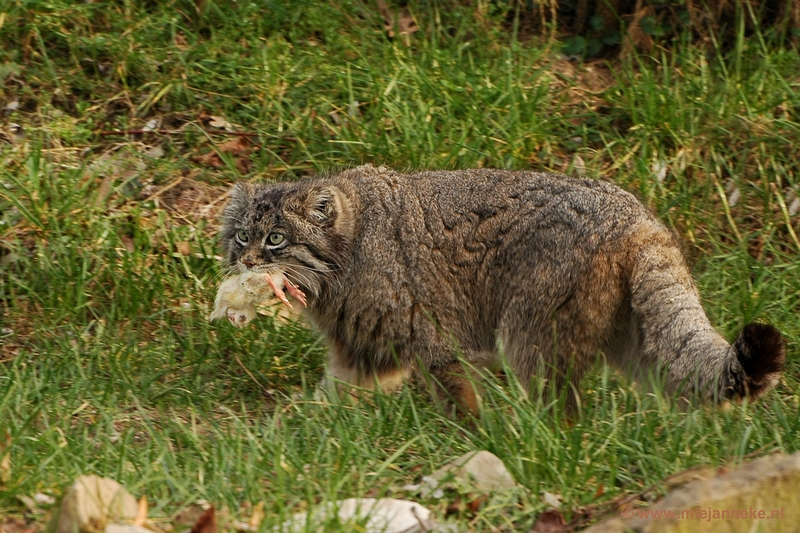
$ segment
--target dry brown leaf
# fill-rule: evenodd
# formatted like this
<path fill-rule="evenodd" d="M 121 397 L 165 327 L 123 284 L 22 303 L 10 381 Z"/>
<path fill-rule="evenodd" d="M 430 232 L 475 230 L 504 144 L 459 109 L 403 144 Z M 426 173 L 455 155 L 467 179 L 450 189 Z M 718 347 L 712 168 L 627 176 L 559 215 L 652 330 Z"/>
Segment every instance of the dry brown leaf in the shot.
<path fill-rule="evenodd" d="M 459 514 L 465 511 L 466 507 L 463 501 L 460 497 L 456 496 L 447 506 L 445 511 L 447 515 L 455 514 Z"/>
<path fill-rule="evenodd" d="M 378 9 L 385 22 L 385 30 L 392 39 L 395 35 L 395 27 L 399 35 L 403 37 L 406 46 L 410 46 L 410 35 L 415 32 L 419 31 L 419 27 L 408 9 L 404 7 L 396 13 L 390 9 L 384 0 L 378 0 Z"/>
<path fill-rule="evenodd" d="M 566 521 L 562 515 L 558 510 L 549 510 L 541 513 L 533 527 L 529 533 L 572 533 L 574 530 Z"/>
<path fill-rule="evenodd" d="M 224 168 L 225 164 L 219 154 L 222 153 L 232 155 L 235 159 L 235 166 L 240 173 L 245 174 L 249 172 L 252 167 L 252 163 L 249 157 L 253 149 L 250 143 L 246 137 L 236 137 L 220 144 L 215 151 L 195 156 L 192 160 L 198 163 L 210 166 L 214 168 Z"/>
<path fill-rule="evenodd" d="M 545 491 L 543 495 L 543 499 L 552 507 L 558 509 L 561 505 L 561 499 L 562 499 L 561 495 L 552 493 Z"/>
<path fill-rule="evenodd" d="M 133 253 L 135 249 L 135 244 L 133 240 L 130 236 L 126 235 L 122 235 L 120 238 L 124 246 L 125 250 L 129 253 Z"/>
<path fill-rule="evenodd" d="M 10 123 L 8 126 L 7 131 L 0 130 L 0 142 L 11 144 L 18 144 L 24 141 L 25 136 L 25 132 L 23 127 L 16 123 Z"/>
<path fill-rule="evenodd" d="M 264 507 L 265 506 L 264 501 L 260 501 L 254 506 L 252 514 L 250 519 L 248 523 L 252 531 L 257 531 L 262 521 L 265 516 Z"/>
<path fill-rule="evenodd" d="M 19 501 L 23 503 L 30 513 L 35 514 L 40 514 L 43 512 L 39 507 L 37 503 L 34 499 L 29 496 L 25 495 L 18 495 L 17 498 Z"/>
<path fill-rule="evenodd" d="M 138 511 L 133 523 L 134 526 L 143 526 L 147 520 L 148 514 L 148 501 L 146 495 L 142 495 L 138 503 Z"/>
<path fill-rule="evenodd" d="M 5 518 L 0 520 L 0 533 L 19 533 L 25 529 L 27 525 L 25 521 L 21 519 L 15 518 Z"/>
<path fill-rule="evenodd" d="M 471 513 L 476 514 L 480 509 L 488 500 L 488 496 L 484 494 L 485 495 L 479 495 L 471 500 L 467 502 L 467 507 Z"/>
<path fill-rule="evenodd" d="M 232 132 L 236 131 L 234 126 L 228 121 L 224 117 L 211 115 L 210 118 L 209 125 L 214 128 L 223 129 L 227 131 Z"/>
<path fill-rule="evenodd" d="M 198 155 L 193 157 L 192 161 L 197 163 L 219 169 L 224 167 L 224 163 L 216 151 L 212 151 L 207 153 Z"/>
<path fill-rule="evenodd" d="M 466 494 L 463 499 L 457 495 L 448 505 L 446 509 L 447 515 L 468 512 L 474 516 L 488 500 L 488 496 L 484 494 Z"/>
<path fill-rule="evenodd" d="M 212 115 L 203 110 L 197 115 L 197 119 L 203 124 L 213 129 L 224 130 L 230 132 L 236 132 L 236 126 L 228 121 L 224 116 Z"/>
<path fill-rule="evenodd" d="M 176 248 L 179 253 L 184 256 L 189 256 L 191 253 L 191 246 L 189 242 L 185 241 L 181 241 L 175 243 Z"/>
<path fill-rule="evenodd" d="M 5 442 L 0 444 L 0 481 L 4 484 L 10 480 L 11 472 L 11 437 L 10 433 L 6 433 Z"/>
<path fill-rule="evenodd" d="M 56 503 L 56 499 L 52 496 L 41 492 L 38 492 L 33 495 L 32 499 L 39 505 L 52 505 Z"/>
<path fill-rule="evenodd" d="M 252 149 L 250 142 L 246 137 L 240 136 L 242 137 L 235 137 L 224 142 L 219 145 L 219 151 L 237 156 L 244 155 L 248 155 L 251 153 Z"/>
<path fill-rule="evenodd" d="M 206 510 L 204 507 L 196 503 L 194 503 L 189 505 L 177 513 L 174 518 L 173 521 L 177 524 L 190 527 L 197 523 Z"/>
<path fill-rule="evenodd" d="M 213 506 L 211 506 L 203 513 L 191 529 L 190 533 L 217 533 L 218 530 L 215 510 Z"/>
<path fill-rule="evenodd" d="M 174 38 L 174 43 L 177 48 L 181 50 L 187 49 L 189 45 L 187 40 L 185 36 L 181 33 L 177 31 Z"/>

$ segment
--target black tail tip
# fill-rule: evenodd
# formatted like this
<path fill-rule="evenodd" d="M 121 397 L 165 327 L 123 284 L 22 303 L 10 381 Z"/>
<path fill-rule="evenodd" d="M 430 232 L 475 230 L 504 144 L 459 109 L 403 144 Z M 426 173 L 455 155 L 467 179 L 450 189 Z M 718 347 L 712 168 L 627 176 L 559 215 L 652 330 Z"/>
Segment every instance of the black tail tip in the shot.
<path fill-rule="evenodd" d="M 744 327 L 733 345 L 738 360 L 741 365 L 746 377 L 741 386 L 742 390 L 736 390 L 737 394 L 742 397 L 758 398 L 779 382 L 785 364 L 786 356 L 785 342 L 779 331 L 773 326 L 767 324 L 751 323 Z"/>

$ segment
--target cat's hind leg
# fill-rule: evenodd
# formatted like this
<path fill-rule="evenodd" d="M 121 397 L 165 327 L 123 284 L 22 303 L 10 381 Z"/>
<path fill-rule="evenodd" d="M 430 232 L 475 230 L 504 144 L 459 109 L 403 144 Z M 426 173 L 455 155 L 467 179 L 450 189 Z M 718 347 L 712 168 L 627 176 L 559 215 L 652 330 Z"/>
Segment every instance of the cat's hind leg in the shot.
<path fill-rule="evenodd" d="M 427 369 L 427 375 L 421 376 L 427 383 L 435 401 L 440 404 L 445 412 L 455 414 L 459 416 L 469 416 L 478 417 L 481 409 L 480 390 L 480 382 L 481 378 L 476 368 L 457 360 L 438 365 Z"/>
<path fill-rule="evenodd" d="M 505 342 L 503 351 L 509 367 L 514 372 L 514 377 L 524 388 L 532 400 L 539 400 L 547 404 L 557 402 L 562 405 L 566 414 L 571 417 L 576 415 L 580 408 L 580 383 L 587 368 L 588 357 L 563 344 L 556 346 L 551 335 L 542 334 L 531 336 L 528 331 L 524 331 Z"/>

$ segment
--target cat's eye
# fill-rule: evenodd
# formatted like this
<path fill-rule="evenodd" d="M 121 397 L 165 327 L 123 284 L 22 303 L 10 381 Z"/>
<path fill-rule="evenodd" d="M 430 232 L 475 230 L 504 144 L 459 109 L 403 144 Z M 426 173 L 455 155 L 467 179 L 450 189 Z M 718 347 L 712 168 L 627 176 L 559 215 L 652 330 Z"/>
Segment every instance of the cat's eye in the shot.
<path fill-rule="evenodd" d="M 238 230 L 235 236 L 236 239 L 240 244 L 245 245 L 248 243 L 248 235 L 246 231 L 242 230 Z"/>
<path fill-rule="evenodd" d="M 276 246 L 281 245 L 284 241 L 284 237 L 282 234 L 273 232 L 268 235 L 267 241 L 270 246 Z"/>

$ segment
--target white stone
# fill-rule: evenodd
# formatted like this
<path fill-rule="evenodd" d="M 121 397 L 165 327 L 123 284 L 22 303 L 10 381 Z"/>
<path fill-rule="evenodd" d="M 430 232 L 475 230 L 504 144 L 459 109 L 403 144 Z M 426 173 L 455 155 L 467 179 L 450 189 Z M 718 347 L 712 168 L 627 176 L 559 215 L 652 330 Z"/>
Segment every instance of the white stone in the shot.
<path fill-rule="evenodd" d="M 475 452 L 469 452 L 439 469 L 431 475 L 423 479 L 423 484 L 434 488 L 452 476 L 463 484 L 467 484 L 481 491 L 493 491 L 514 489 L 518 487 L 516 482 L 500 459 L 490 452 L 483 450 Z"/>
<path fill-rule="evenodd" d="M 334 511 L 342 523 L 367 520 L 363 530 L 358 528 L 365 533 L 411 533 L 428 531 L 437 527 L 430 510 L 415 502 L 389 498 L 376 499 L 372 498 L 350 498 L 322 506 L 311 513 L 298 513 L 280 527 L 281 533 L 289 533 L 315 531 L 321 531 L 322 523 L 332 518 Z M 307 521 L 312 521 L 312 526 L 317 525 L 316 529 L 307 527 Z"/>

